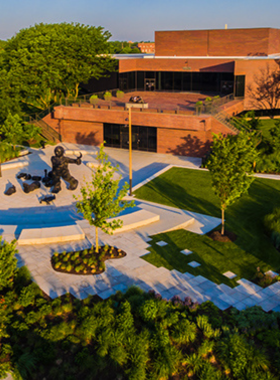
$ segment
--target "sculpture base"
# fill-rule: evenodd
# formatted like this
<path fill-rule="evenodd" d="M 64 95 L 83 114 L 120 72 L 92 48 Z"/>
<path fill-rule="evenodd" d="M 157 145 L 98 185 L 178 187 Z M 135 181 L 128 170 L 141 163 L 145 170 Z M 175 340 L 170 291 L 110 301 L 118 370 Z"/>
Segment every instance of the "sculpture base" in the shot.
<path fill-rule="evenodd" d="M 148 103 L 125 103 L 126 108 L 143 108 L 147 109 L 148 107 Z"/>

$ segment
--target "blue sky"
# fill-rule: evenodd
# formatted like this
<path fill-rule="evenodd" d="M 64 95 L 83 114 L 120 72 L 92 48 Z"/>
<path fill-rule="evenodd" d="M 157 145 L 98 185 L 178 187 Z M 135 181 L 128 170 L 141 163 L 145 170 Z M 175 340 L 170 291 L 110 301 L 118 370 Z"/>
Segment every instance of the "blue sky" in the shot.
<path fill-rule="evenodd" d="M 83 24 L 97 26 L 101 25 L 112 34 L 112 40 L 130 40 L 134 41 L 147 40 L 154 40 L 154 31 L 159 30 L 216 29 L 224 28 L 225 23 L 229 28 L 270 27 L 280 28 L 280 0 L 274 0 L 209 0 L 97 0 L 0 0 L 0 39 L 7 39 L 11 37 L 19 30 L 41 22 L 48 23 L 71 22 L 78 22 Z"/>

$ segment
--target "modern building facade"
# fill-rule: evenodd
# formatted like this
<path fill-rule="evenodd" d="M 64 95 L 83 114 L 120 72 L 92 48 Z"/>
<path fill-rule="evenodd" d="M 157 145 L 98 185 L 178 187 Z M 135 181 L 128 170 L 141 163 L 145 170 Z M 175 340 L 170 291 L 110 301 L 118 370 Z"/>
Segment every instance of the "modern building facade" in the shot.
<path fill-rule="evenodd" d="M 137 90 L 195 92 L 225 94 L 233 93 L 237 97 L 245 97 L 245 108 L 250 108 L 250 100 L 248 96 L 248 86 L 255 83 L 253 78 L 268 67 L 272 70 L 280 66 L 280 30 L 272 28 L 256 28 L 252 29 L 197 30 L 191 31 L 163 31 L 155 32 L 155 55 L 134 57 L 133 59 L 119 58 L 119 87 L 124 90 Z"/>
<path fill-rule="evenodd" d="M 182 92 L 182 102 L 186 102 L 186 97 L 193 93 L 225 96 L 229 94 L 234 94 L 224 106 L 220 108 L 217 115 L 206 112 L 200 115 L 181 109 L 169 110 L 162 107 L 132 110 L 132 137 L 133 149 L 153 152 L 202 157 L 208 151 L 211 144 L 213 133 L 232 134 L 237 132 L 226 121 L 225 115 L 235 115 L 246 109 L 254 109 L 248 88 L 255 85 L 255 79 L 261 72 L 278 69 L 280 62 L 280 30 L 271 28 L 258 28 L 254 29 L 239 29 L 184 31 L 164 31 L 155 33 L 155 54 L 123 55 L 115 56 L 119 61 L 119 72 L 114 76 L 113 87 L 109 87 L 111 78 L 106 79 L 106 86 L 103 90 L 107 90 L 116 86 L 125 91 L 143 91 L 147 93 L 158 92 L 156 97 L 160 98 L 160 92 Z M 107 146 L 128 149 L 128 113 L 124 102 L 117 101 L 114 105 L 99 105 L 95 107 L 88 103 L 57 107 L 52 114 L 46 117 L 45 121 L 60 133 L 64 141 L 98 145 L 105 140 Z M 98 91 L 102 90 L 100 81 Z"/>

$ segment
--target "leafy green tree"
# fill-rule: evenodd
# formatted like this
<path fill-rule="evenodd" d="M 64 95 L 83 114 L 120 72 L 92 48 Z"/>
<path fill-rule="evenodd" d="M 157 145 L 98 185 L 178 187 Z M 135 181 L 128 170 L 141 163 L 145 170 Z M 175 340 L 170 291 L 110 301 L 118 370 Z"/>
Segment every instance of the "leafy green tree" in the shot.
<path fill-rule="evenodd" d="M 14 150 L 12 146 L 9 144 L 5 142 L 1 141 L 0 146 L 0 178 L 2 175 L 1 164 L 9 160 L 18 156 L 19 154 L 19 149 Z"/>
<path fill-rule="evenodd" d="M 221 135 L 214 135 L 213 139 L 212 152 L 206 167 L 209 169 L 212 179 L 212 186 L 221 203 L 222 221 L 222 225 L 221 234 L 224 235 L 224 214 L 227 207 L 232 204 L 246 192 L 254 179 L 251 175 L 253 172 L 253 164 L 256 160 L 258 154 L 255 148 L 255 132 L 247 133 L 242 131 L 237 135 L 228 135 L 226 138 Z"/>
<path fill-rule="evenodd" d="M 121 227 L 123 223 L 119 218 L 112 221 L 108 221 L 108 218 L 116 217 L 125 208 L 134 206 L 134 203 L 123 200 L 123 199 L 127 193 L 129 187 L 127 183 L 125 185 L 122 189 L 118 189 L 120 179 L 113 179 L 114 174 L 118 172 L 118 166 L 114 167 L 112 165 L 108 160 L 108 157 L 105 153 L 103 144 L 102 144 L 97 158 L 99 165 L 93 174 L 91 183 L 86 182 L 85 186 L 81 187 L 81 200 L 74 196 L 77 201 L 76 207 L 78 211 L 82 213 L 85 219 L 89 221 L 89 224 L 95 226 L 96 240 L 96 245 L 95 252 L 99 253 L 98 236 L 98 228 L 99 228 L 106 233 L 112 234 L 114 230 Z"/>
<path fill-rule="evenodd" d="M 17 260 L 15 257 L 15 253 L 17 253 L 16 246 L 16 240 L 15 240 L 10 243 L 9 243 L 4 240 L 3 241 L 1 235 L 0 238 L 0 290 L 4 289 L 3 288 L 7 287 L 12 283 L 14 275 L 15 275 L 17 267 Z"/>
<path fill-rule="evenodd" d="M 8 116 L 2 125 L 0 125 L 0 135 L 2 139 L 5 143 L 12 144 L 14 151 L 16 150 L 16 144 L 22 145 L 24 141 L 32 139 L 37 138 L 40 132 L 40 128 L 34 125 L 29 124 L 23 121 L 21 117 L 17 114 L 13 115 L 9 113 Z"/>
<path fill-rule="evenodd" d="M 9 114 L 3 125 L 0 126 L 0 133 L 3 140 L 8 143 L 13 145 L 13 149 L 15 150 L 16 149 L 16 145 L 20 143 L 22 141 L 24 134 L 23 124 L 22 120 L 19 115 L 13 115 Z"/>
<path fill-rule="evenodd" d="M 106 72 L 115 70 L 116 62 L 108 55 L 109 47 L 107 41 L 111 35 L 101 27 L 95 27 L 72 23 L 46 24 L 41 23 L 27 29 L 23 29 L 13 37 L 7 41 L 2 52 L 0 64 L 5 81 L 0 81 L 0 98 L 6 97 L 20 102 L 21 109 L 31 111 L 48 108 L 53 102 L 57 102 L 64 97 L 77 97 L 80 82 L 87 83 L 89 79 L 93 77 L 97 79 L 104 76 Z"/>

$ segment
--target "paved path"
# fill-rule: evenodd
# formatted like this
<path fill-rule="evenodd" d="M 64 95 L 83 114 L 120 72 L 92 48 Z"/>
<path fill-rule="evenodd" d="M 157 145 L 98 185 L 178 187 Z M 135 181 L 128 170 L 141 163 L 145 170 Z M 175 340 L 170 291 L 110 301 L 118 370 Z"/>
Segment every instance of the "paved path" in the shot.
<path fill-rule="evenodd" d="M 18 257 L 19 265 L 27 265 L 34 279 L 42 289 L 53 298 L 68 292 L 81 299 L 91 295 L 98 294 L 103 300 L 118 290 L 125 291 L 130 285 L 137 285 L 144 290 L 153 289 L 167 299 L 171 298 L 175 295 L 179 295 L 182 299 L 189 297 L 200 303 L 207 300 L 211 300 L 222 310 L 234 305 L 239 311 L 248 306 L 259 305 L 266 311 L 272 310 L 280 311 L 280 281 L 264 289 L 245 279 L 238 280 L 239 285 L 233 289 L 224 284 L 218 285 L 201 276 L 194 276 L 188 273 L 181 273 L 175 270 L 170 271 L 165 268 L 157 268 L 140 258 L 148 253 L 150 236 L 180 226 L 189 219 L 193 222 L 184 228 L 196 233 L 203 234 L 211 230 L 221 223 L 219 219 L 162 205 L 136 200 L 136 209 L 144 209 L 160 215 L 160 221 L 129 232 L 121 233 L 111 236 L 100 232 L 100 243 L 113 245 L 126 251 L 128 256 L 119 260 L 106 260 L 106 272 L 100 275 L 84 276 L 59 273 L 52 270 L 50 262 L 50 258 L 55 251 L 69 251 L 88 248 L 94 243 L 95 237 L 94 229 L 75 212 L 72 194 L 64 188 L 52 206 L 40 206 L 38 199 L 41 194 L 47 194 L 50 190 L 43 188 L 29 195 L 22 193 L 20 180 L 15 180 L 15 175 L 22 169 L 11 169 L 3 171 L 3 177 L 0 181 L 0 232 L 7 241 L 17 237 L 22 228 L 32 228 L 34 224 L 42 228 L 47 225 L 78 223 L 87 236 L 83 241 L 60 244 L 29 246 L 20 246 Z M 133 152 L 134 182 L 135 186 L 148 178 L 152 178 L 171 165 L 198 168 L 201 160 L 173 156 L 139 152 Z M 28 166 L 23 170 L 35 175 L 42 175 L 44 168 L 50 169 L 49 164 L 54 147 L 49 147 L 43 151 L 38 151 L 20 160 L 28 160 Z M 118 163 L 124 179 L 128 177 L 128 152 L 115 149 L 106 149 L 110 159 L 114 164 Z M 81 181 L 84 176 L 89 177 L 92 171 L 84 164 L 79 167 L 74 165 L 70 166 L 71 173 Z M 10 197 L 4 196 L 3 192 L 8 181 L 16 184 L 18 192 Z M 66 149 L 87 149 L 94 153 L 98 148 L 65 144 Z M 89 161 L 94 161 L 94 155 L 90 154 L 83 157 L 85 163 Z M 73 193 L 78 194 L 79 190 Z"/>

